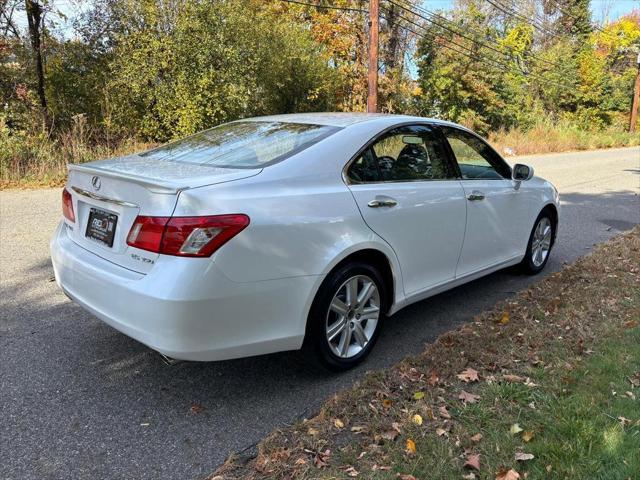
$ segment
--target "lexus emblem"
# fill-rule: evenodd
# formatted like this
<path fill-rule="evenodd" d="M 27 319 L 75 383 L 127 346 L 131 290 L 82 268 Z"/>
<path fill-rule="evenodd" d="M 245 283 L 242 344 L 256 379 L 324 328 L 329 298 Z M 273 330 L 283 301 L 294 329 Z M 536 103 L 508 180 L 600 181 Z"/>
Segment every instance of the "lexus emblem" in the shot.
<path fill-rule="evenodd" d="M 94 190 L 98 191 L 99 190 L 101 186 L 101 182 L 100 177 L 96 176 L 93 176 L 91 181 L 92 187 L 93 185 Z"/>

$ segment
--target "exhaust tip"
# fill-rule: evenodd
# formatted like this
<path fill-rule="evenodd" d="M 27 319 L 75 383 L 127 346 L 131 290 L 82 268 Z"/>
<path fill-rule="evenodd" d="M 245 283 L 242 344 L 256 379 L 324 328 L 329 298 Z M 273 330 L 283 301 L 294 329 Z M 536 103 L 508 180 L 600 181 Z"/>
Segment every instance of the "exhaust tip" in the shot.
<path fill-rule="evenodd" d="M 175 359 L 166 355 L 159 353 L 160 357 L 163 362 L 164 363 L 169 366 L 173 366 L 177 364 L 182 362 L 181 360 Z"/>

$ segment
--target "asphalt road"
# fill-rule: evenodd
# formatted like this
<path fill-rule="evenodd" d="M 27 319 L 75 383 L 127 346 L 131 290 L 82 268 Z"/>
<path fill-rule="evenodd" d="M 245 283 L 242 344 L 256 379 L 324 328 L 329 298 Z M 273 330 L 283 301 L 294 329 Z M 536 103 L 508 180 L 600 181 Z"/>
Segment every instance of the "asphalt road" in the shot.
<path fill-rule="evenodd" d="M 108 327 L 66 299 L 53 281 L 47 242 L 60 216 L 60 190 L 0 191 L 0 479 L 148 479 L 200 479 L 221 463 L 230 452 L 246 449 L 276 427 L 313 413 L 325 398 L 362 377 L 366 370 L 387 367 L 409 354 L 416 353 L 441 333 L 471 319 L 475 314 L 537 280 L 508 271 L 500 272 L 407 308 L 388 321 L 375 351 L 364 365 L 346 374 L 332 375 L 308 368 L 296 352 L 217 363 L 184 363 L 167 367 L 154 352 Z M 562 225 L 546 274 L 588 252 L 593 245 L 640 223 L 640 148 L 518 158 L 534 166 L 537 172 L 554 182 L 562 194 Z M 202 405 L 204 411 L 192 413 L 192 404 Z"/>

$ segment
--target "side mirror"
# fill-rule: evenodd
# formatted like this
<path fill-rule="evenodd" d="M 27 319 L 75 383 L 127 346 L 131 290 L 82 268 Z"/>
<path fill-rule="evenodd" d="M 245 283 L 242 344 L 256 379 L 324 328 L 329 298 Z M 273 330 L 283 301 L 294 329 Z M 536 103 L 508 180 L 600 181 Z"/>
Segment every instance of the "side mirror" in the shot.
<path fill-rule="evenodd" d="M 534 169 L 528 165 L 522 164 L 517 164 L 513 166 L 512 175 L 512 179 L 515 181 L 526 181 L 531 179 L 534 175 Z"/>

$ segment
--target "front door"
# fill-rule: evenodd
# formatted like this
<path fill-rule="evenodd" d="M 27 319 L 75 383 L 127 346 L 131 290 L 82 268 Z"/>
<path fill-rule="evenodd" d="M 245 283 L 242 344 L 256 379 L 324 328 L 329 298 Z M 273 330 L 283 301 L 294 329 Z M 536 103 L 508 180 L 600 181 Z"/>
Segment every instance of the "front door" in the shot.
<path fill-rule="evenodd" d="M 401 267 L 405 294 L 410 295 L 453 279 L 464 238 L 466 206 L 464 190 L 456 178 L 455 166 L 450 162 L 447 149 L 440 134 L 431 127 L 424 125 L 398 127 L 383 134 L 356 159 L 347 170 L 349 186 L 366 223 L 394 249 Z"/>
<path fill-rule="evenodd" d="M 457 163 L 461 176 L 461 182 L 467 201 L 467 220 L 465 238 L 456 274 L 459 277 L 474 273 L 512 259 L 522 253 L 526 244 L 522 238 L 522 231 L 528 231 L 525 225 L 529 217 L 529 204 L 526 193 L 518 189 L 516 183 L 511 178 L 511 169 L 497 153 L 479 137 L 463 130 L 451 127 L 441 127 Z"/>

